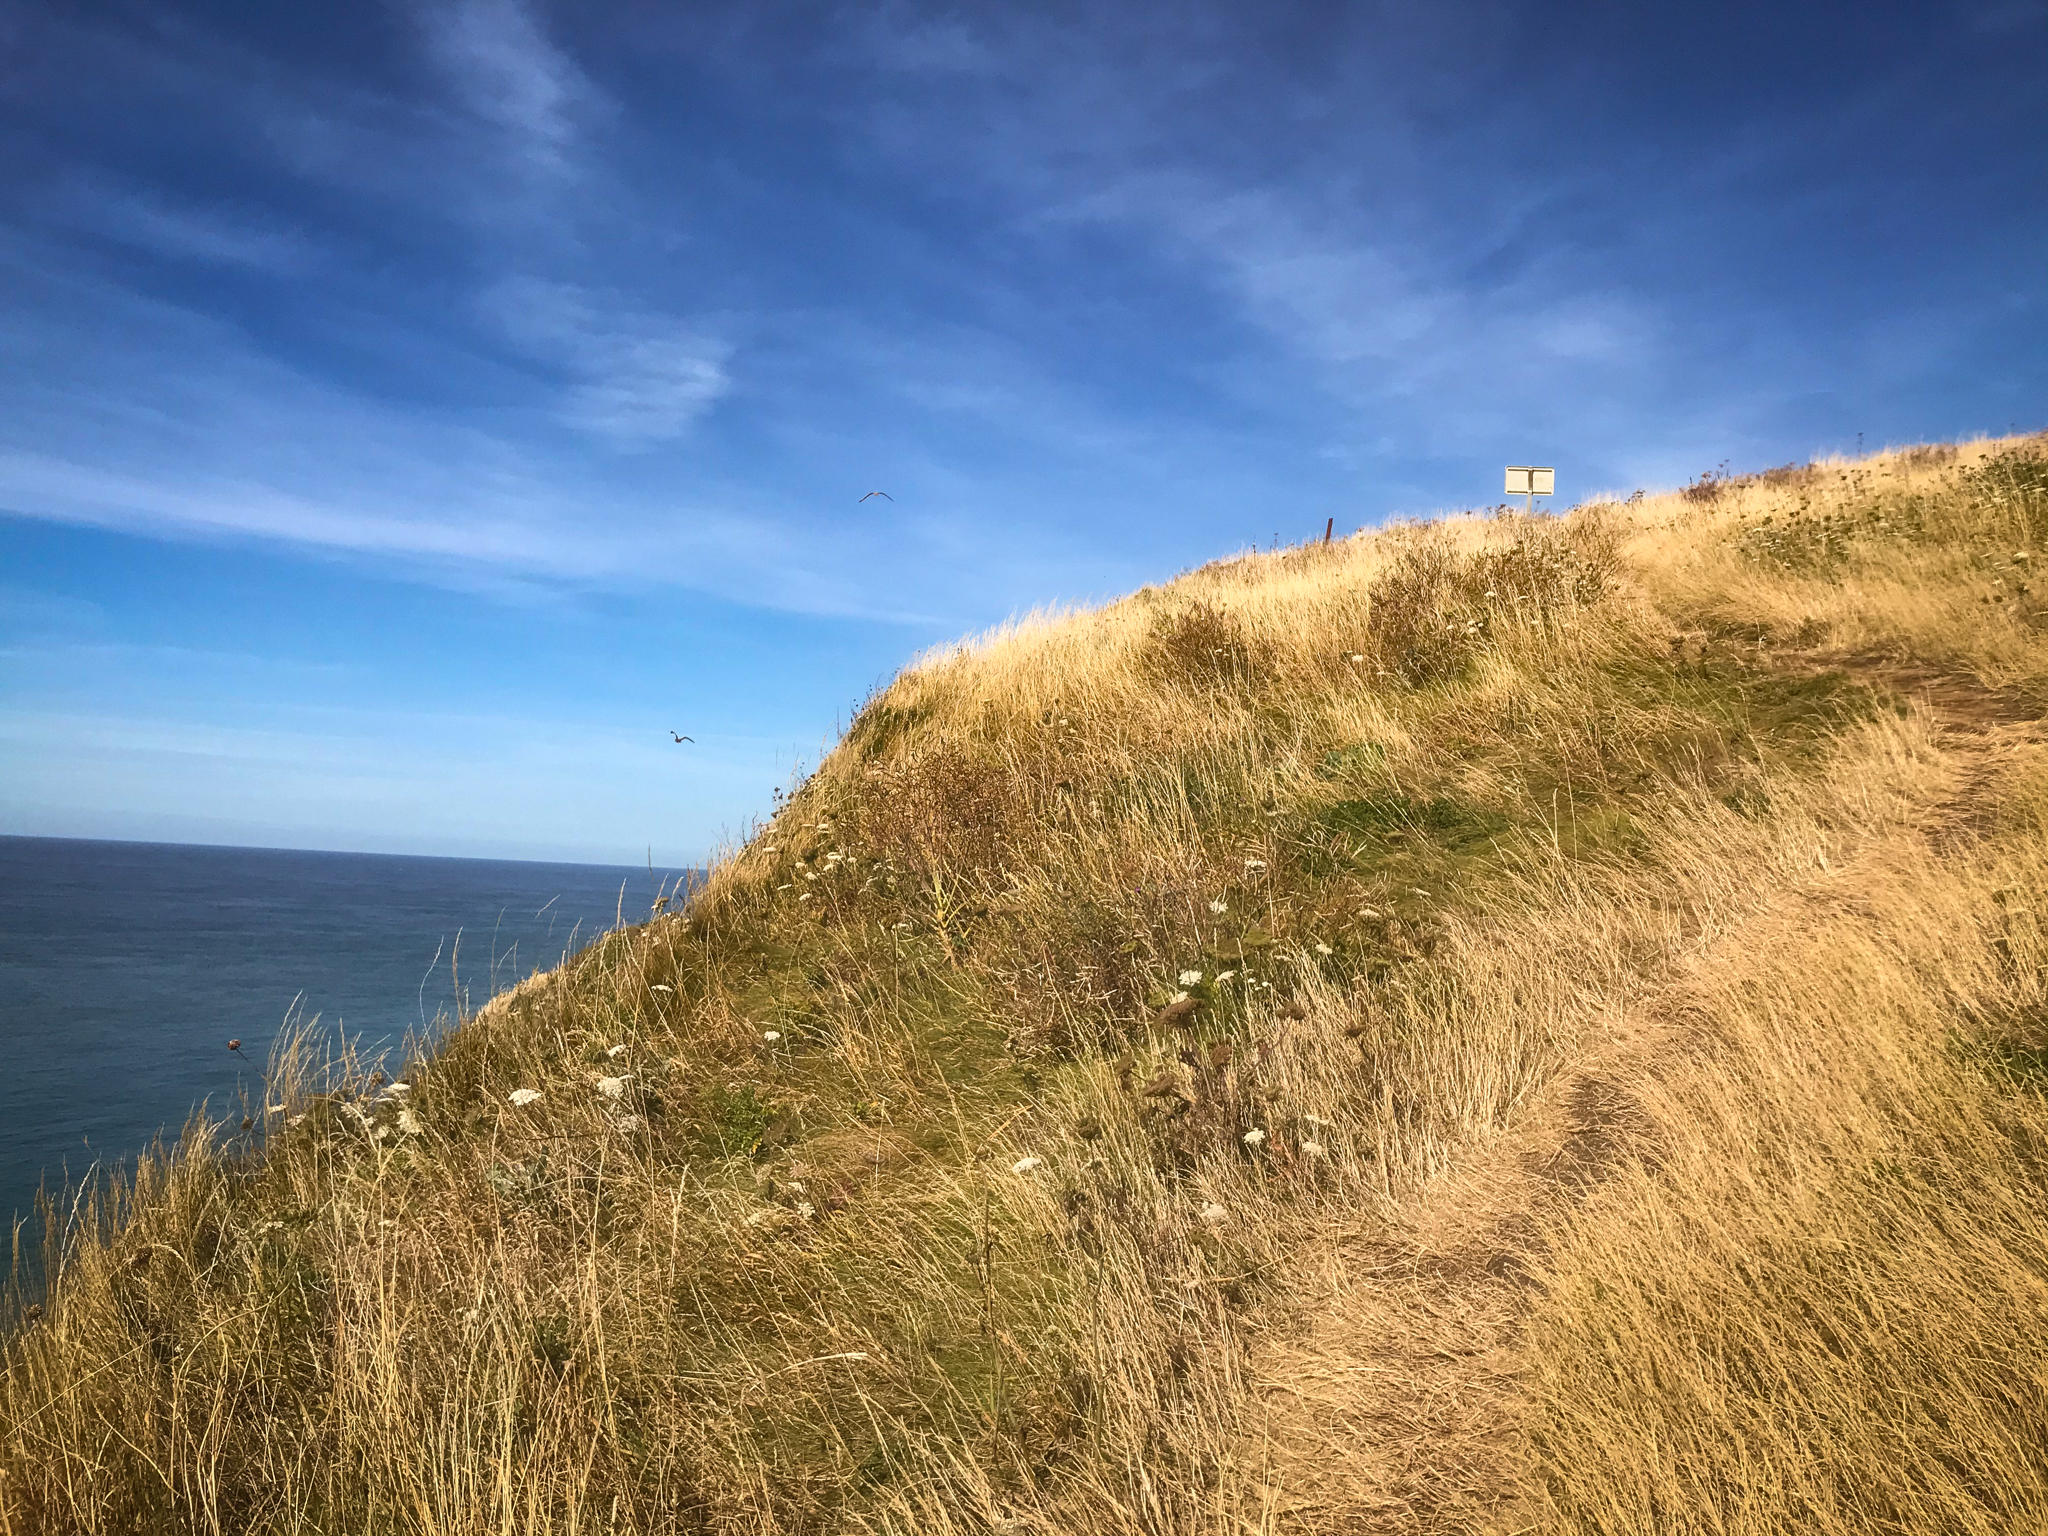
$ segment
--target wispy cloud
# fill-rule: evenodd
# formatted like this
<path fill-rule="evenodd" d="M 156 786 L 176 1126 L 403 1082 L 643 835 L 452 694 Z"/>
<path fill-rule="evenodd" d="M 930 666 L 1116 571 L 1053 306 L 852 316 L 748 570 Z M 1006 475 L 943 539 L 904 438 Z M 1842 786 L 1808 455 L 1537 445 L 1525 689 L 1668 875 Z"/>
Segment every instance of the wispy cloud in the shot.
<path fill-rule="evenodd" d="M 182 200 L 144 186 L 122 185 L 105 178 L 78 175 L 61 184 L 42 200 L 43 213 L 51 222 L 115 240 L 161 258 L 203 262 L 272 273 L 303 272 L 316 258 L 316 248 L 303 234 L 259 210 L 243 206 Z"/>
<path fill-rule="evenodd" d="M 849 55 L 863 63 L 913 75 L 947 75 L 992 76 L 1007 72 L 1004 61 L 968 19 L 956 13 L 920 16 L 910 7 L 884 5 L 855 23 L 855 40 Z"/>
<path fill-rule="evenodd" d="M 905 558 L 903 525 L 819 515 L 789 485 L 736 485 L 735 471 L 714 451 L 687 468 L 659 455 L 618 456 L 613 441 L 656 447 L 701 408 L 708 391 L 697 343 L 598 316 L 577 297 L 543 285 L 526 316 L 533 339 L 580 360 L 547 409 L 423 407 L 419 401 L 382 402 L 286 366 L 218 320 L 81 277 L 43 284 L 36 310 L 0 317 L 0 340 L 29 365 L 0 377 L 0 513 L 178 539 L 253 541 L 348 557 L 454 588 L 532 597 L 591 589 L 691 588 L 762 608 L 902 621 L 956 601 L 963 570 L 949 566 L 885 584 L 870 577 Z M 555 422 L 580 413 L 609 436 L 581 448 Z M 484 390 L 505 393 L 480 357 L 469 358 Z"/>
<path fill-rule="evenodd" d="M 494 286 L 485 297 L 484 307 L 513 341 L 533 355 L 566 369 L 572 380 L 563 402 L 563 418 L 575 427 L 627 446 L 676 440 L 731 387 L 725 366 L 734 348 L 673 317 L 638 310 L 612 296 L 571 284 L 516 278 Z"/>
<path fill-rule="evenodd" d="M 424 10 L 420 17 L 433 57 L 443 67 L 463 104 L 478 117 L 503 131 L 530 165 L 552 171 L 565 167 L 582 120 L 602 105 L 602 94 L 568 55 L 550 39 L 534 9 L 522 0 L 456 0 Z"/>
<path fill-rule="evenodd" d="M 483 445 L 449 432 L 420 443 L 428 454 L 438 445 L 444 460 L 431 468 L 424 458 L 401 461 L 383 478 L 351 478 L 318 491 L 194 469 L 116 470 L 52 454 L 0 451 L 0 506 L 30 515 L 86 525 L 187 537 L 256 539 L 359 555 L 390 557 L 425 571 L 499 573 L 581 585 L 641 584 L 648 569 L 694 571 L 748 589 L 770 606 L 831 607 L 837 582 L 802 582 L 800 569 L 775 582 L 761 567 L 765 532 L 711 508 L 608 507 L 604 518 L 590 516 L 590 499 L 572 484 L 531 467 L 519 474 Z M 312 423 L 290 424 L 302 443 L 318 433 Z"/>

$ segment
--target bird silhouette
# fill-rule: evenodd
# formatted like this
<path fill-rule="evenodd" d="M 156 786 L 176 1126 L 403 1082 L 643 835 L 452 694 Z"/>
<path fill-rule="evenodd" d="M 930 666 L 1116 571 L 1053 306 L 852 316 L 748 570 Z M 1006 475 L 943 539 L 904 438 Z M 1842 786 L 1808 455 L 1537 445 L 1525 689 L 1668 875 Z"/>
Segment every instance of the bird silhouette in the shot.
<path fill-rule="evenodd" d="M 894 498 L 885 491 L 876 490 L 868 493 L 858 500 L 861 502 L 876 496 L 880 496 L 893 501 Z"/>
<path fill-rule="evenodd" d="M 692 737 L 675 733 L 671 729 L 671 735 L 676 743 L 691 742 L 695 741 Z"/>

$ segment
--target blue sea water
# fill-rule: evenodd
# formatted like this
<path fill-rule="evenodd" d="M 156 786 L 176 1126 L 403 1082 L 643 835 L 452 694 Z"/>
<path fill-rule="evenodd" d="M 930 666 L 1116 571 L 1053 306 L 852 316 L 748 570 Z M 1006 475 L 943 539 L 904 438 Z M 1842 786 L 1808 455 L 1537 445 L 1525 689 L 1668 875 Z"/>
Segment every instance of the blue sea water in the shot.
<path fill-rule="evenodd" d="M 467 1008 L 588 943 L 620 921 L 637 922 L 686 872 L 656 869 L 0 836 L 0 1217 L 29 1217 L 39 1183 L 55 1192 L 99 1164 L 119 1166 L 165 1129 L 172 1136 L 202 1100 L 217 1118 L 257 1091 L 270 1044 L 294 1012 L 358 1040 L 374 1054 L 456 1011 L 458 986 Z"/>

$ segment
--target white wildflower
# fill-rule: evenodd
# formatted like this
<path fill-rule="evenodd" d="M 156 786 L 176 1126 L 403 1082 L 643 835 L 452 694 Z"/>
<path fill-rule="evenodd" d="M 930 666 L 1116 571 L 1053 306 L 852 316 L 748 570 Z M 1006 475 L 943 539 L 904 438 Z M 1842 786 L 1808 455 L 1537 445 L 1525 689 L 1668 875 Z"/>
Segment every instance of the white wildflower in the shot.
<path fill-rule="evenodd" d="M 762 1038 L 764 1042 L 773 1045 L 782 1039 L 781 1033 L 776 1030 L 770 1029 L 763 1031 Z"/>
<path fill-rule="evenodd" d="M 605 1077 L 599 1079 L 596 1084 L 597 1091 L 607 1098 L 616 1101 L 623 1097 L 626 1087 L 626 1079 L 622 1077 Z"/>
<path fill-rule="evenodd" d="M 1255 1127 L 1243 1134 L 1242 1141 L 1247 1145 L 1255 1148 L 1263 1143 L 1266 1138 L 1266 1132 L 1261 1128 Z"/>
<path fill-rule="evenodd" d="M 1034 1155 L 1023 1157 L 1011 1165 L 1011 1171 L 1016 1174 L 1026 1174 L 1035 1170 L 1043 1165 L 1043 1159 Z"/>
<path fill-rule="evenodd" d="M 623 1133 L 634 1133 L 643 1129 L 645 1123 L 639 1115 L 627 1114 L 616 1118 L 613 1123 L 618 1130 Z"/>
<path fill-rule="evenodd" d="M 1203 978 L 1203 973 L 1198 970 L 1185 970 L 1179 973 L 1178 980 L 1181 986 L 1186 987 L 1199 984 Z"/>
<path fill-rule="evenodd" d="M 1209 910 L 1214 914 L 1222 914 L 1228 911 L 1228 903 L 1220 899 L 1213 899 L 1208 904 Z"/>
<path fill-rule="evenodd" d="M 1267 869 L 1267 864 L 1265 860 L 1254 858 L 1246 858 L 1244 862 L 1245 868 L 1250 871 L 1257 871 Z"/>
<path fill-rule="evenodd" d="M 673 994 L 674 990 L 672 986 L 665 984 L 652 984 L 650 990 L 667 994 Z"/>
<path fill-rule="evenodd" d="M 412 1092 L 411 1085 L 399 1079 L 389 1084 L 385 1090 L 387 1096 L 402 1097 Z"/>
<path fill-rule="evenodd" d="M 801 1201 L 795 1207 L 797 1214 L 805 1220 L 815 1219 L 817 1213 L 815 1208 L 809 1201 Z"/>
<path fill-rule="evenodd" d="M 801 1194 L 806 1193 L 806 1186 L 801 1180 L 791 1180 L 787 1187 L 792 1193 Z"/>
<path fill-rule="evenodd" d="M 1174 1004 L 1186 1001 L 1190 994 L 1184 990 L 1176 992 L 1171 1000 Z"/>
<path fill-rule="evenodd" d="M 1367 658 L 1361 653 L 1354 653 L 1349 656 L 1350 663 L 1361 663 Z"/>
<path fill-rule="evenodd" d="M 284 1224 L 276 1219 L 261 1224 L 256 1230 L 258 1235 L 266 1234 L 272 1231 L 282 1230 Z"/>
<path fill-rule="evenodd" d="M 1302 1151 L 1312 1157 L 1319 1158 L 1327 1156 L 1327 1148 L 1319 1142 L 1311 1140 L 1303 1140 L 1300 1145 Z"/>
<path fill-rule="evenodd" d="M 410 1108 L 402 1108 L 399 1113 L 397 1124 L 401 1133 L 410 1136 L 423 1135 L 424 1126 Z"/>
<path fill-rule="evenodd" d="M 1317 942 L 1314 946 L 1315 951 L 1320 955 L 1327 956 L 1334 954 L 1333 950 L 1327 943 Z"/>
<path fill-rule="evenodd" d="M 508 1099 L 514 1106 L 525 1107 L 541 1099 L 542 1095 L 540 1091 L 528 1088 L 519 1088 L 510 1092 Z"/>
<path fill-rule="evenodd" d="M 1226 1207 L 1218 1202 L 1211 1200 L 1203 1205 L 1198 1213 L 1199 1219 L 1204 1226 L 1213 1229 L 1227 1225 L 1230 1220 L 1230 1213 Z"/>

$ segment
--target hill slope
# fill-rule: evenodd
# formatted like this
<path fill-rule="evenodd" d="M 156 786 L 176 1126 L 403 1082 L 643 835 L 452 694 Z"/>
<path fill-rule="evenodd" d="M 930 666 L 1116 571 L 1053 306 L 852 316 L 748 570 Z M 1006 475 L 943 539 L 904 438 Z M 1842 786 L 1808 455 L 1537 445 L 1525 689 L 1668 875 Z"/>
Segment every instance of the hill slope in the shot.
<path fill-rule="evenodd" d="M 2048 886 L 2048 618 L 2029 572 L 2048 542 L 2048 445 L 2022 438 L 1775 471 L 1549 518 L 1471 517 L 1217 563 L 1099 610 L 1042 617 L 927 657 L 865 706 L 839 747 L 693 898 L 493 1003 L 391 1084 L 287 1050 L 249 1127 L 199 1125 L 71 1240 L 46 1313 L 10 1338 L 0 1390 L 0 1530 L 38 1531 L 2002 1531 L 2048 1525 L 2048 999 L 2037 892 Z"/>

